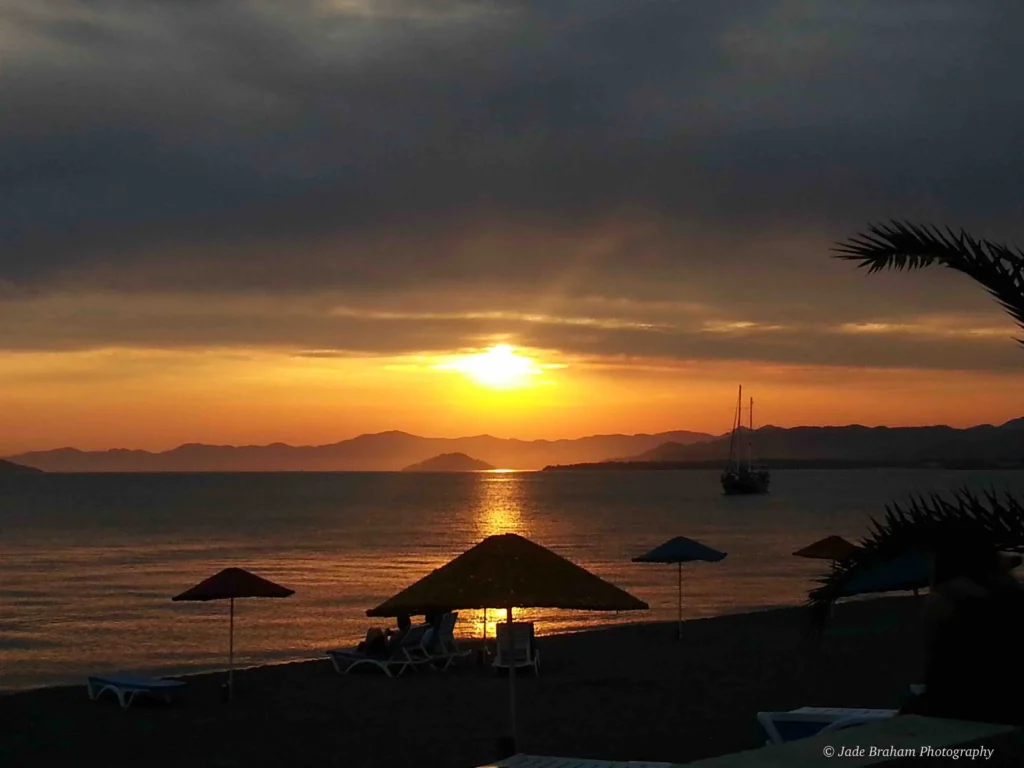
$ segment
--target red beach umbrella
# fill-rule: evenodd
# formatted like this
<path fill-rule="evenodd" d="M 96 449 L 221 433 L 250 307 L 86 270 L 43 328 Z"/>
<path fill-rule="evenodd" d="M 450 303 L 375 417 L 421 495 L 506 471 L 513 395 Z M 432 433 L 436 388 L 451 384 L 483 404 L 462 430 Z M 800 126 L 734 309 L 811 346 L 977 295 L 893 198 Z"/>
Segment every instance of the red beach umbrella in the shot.
<path fill-rule="evenodd" d="M 294 591 L 240 568 L 231 567 L 223 570 L 199 583 L 186 591 L 172 598 L 173 601 L 206 601 L 228 599 L 230 604 L 228 695 L 230 699 L 233 684 L 233 667 L 234 661 L 233 644 L 234 600 L 238 598 L 252 597 L 283 598 L 291 596 Z"/>
<path fill-rule="evenodd" d="M 830 535 L 811 544 L 793 553 L 793 555 L 806 558 L 830 560 L 833 574 L 837 567 L 837 563 L 845 559 L 854 553 L 860 551 L 860 547 L 836 535 Z M 917 595 L 917 589 L 913 590 Z"/>
<path fill-rule="evenodd" d="M 796 556 L 815 559 L 825 559 L 835 562 L 843 560 L 861 549 L 859 547 L 836 535 L 832 535 L 817 541 L 793 553 Z"/>

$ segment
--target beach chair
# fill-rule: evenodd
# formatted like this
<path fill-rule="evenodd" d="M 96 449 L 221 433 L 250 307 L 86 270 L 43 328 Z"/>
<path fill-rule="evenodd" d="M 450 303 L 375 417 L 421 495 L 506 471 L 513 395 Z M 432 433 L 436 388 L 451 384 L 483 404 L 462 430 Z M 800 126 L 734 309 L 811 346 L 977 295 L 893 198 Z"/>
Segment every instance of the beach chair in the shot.
<path fill-rule="evenodd" d="M 787 712 L 759 712 L 756 717 L 768 738 L 766 745 L 775 745 L 868 723 L 876 722 L 894 717 L 899 711 L 894 709 L 823 708 L 817 707 L 803 707 Z"/>
<path fill-rule="evenodd" d="M 437 668 L 442 671 L 446 670 L 458 659 L 470 656 L 473 652 L 469 649 L 462 649 L 455 640 L 454 631 L 458 618 L 458 612 L 450 612 L 443 615 L 436 633 L 430 632 L 425 636 L 423 644 L 425 650 Z"/>
<path fill-rule="evenodd" d="M 358 668 L 368 666 L 380 669 L 389 677 L 400 677 L 406 670 L 429 664 L 431 660 L 423 646 L 424 635 L 431 628 L 425 625 L 411 628 L 399 645 L 390 651 L 382 654 L 371 654 L 353 649 L 338 649 L 326 651 L 326 655 L 330 658 L 336 671 L 341 674 L 347 674 Z"/>
<path fill-rule="evenodd" d="M 128 708 L 137 696 L 144 694 L 160 697 L 168 703 L 172 701 L 171 694 L 183 687 L 185 683 L 181 681 L 146 677 L 130 673 L 115 673 L 117 674 L 91 676 L 87 678 L 87 689 L 90 700 L 96 700 L 106 691 L 115 693 L 122 709 Z"/>
<path fill-rule="evenodd" d="M 458 617 L 458 612 L 453 612 L 449 614 L 450 620 L 447 626 L 442 629 L 441 637 L 441 641 L 447 653 L 454 658 L 462 658 L 471 656 L 473 652 L 472 649 L 462 648 L 457 641 L 454 635 L 454 629 L 457 623 Z"/>
<path fill-rule="evenodd" d="M 444 633 L 450 622 L 454 624 L 453 613 L 445 613 L 440 616 L 436 629 L 433 625 L 423 625 L 425 630 L 420 643 L 416 650 L 429 658 L 433 666 L 442 670 L 447 669 L 449 662 L 445 645 L 443 641 Z"/>
<path fill-rule="evenodd" d="M 507 622 L 496 625 L 496 658 L 492 664 L 493 668 L 509 668 L 532 667 L 535 675 L 539 675 L 539 652 L 535 647 L 533 622 L 513 622 L 513 649 L 512 658 L 509 657 L 507 633 L 508 627 Z"/>
<path fill-rule="evenodd" d="M 675 764 L 667 762 L 629 761 L 612 761 L 578 758 L 543 756 L 523 754 L 517 754 L 497 762 L 487 764 L 478 768 L 675 768 Z"/>

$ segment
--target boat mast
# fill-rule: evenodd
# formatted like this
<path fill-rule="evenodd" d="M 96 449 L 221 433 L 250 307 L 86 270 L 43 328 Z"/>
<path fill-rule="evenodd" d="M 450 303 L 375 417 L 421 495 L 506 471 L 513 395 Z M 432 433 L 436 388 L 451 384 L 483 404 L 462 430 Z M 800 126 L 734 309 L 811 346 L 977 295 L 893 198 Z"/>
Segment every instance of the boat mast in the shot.
<path fill-rule="evenodd" d="M 741 425 L 742 386 L 740 384 L 736 411 L 734 415 L 733 425 L 730 440 L 729 465 L 738 469 L 739 465 L 739 450 L 736 444 L 738 430 Z"/>
<path fill-rule="evenodd" d="M 750 398 L 749 415 L 748 440 L 748 469 L 753 469 L 753 463 L 753 398 Z"/>

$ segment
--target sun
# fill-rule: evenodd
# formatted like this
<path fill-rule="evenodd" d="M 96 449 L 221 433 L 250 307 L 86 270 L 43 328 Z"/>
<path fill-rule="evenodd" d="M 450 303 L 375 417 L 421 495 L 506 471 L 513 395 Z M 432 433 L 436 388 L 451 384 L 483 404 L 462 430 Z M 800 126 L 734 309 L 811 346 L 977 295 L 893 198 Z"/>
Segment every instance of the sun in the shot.
<path fill-rule="evenodd" d="M 516 353 L 514 348 L 506 344 L 500 344 L 480 353 L 467 356 L 454 363 L 440 367 L 457 370 L 480 385 L 495 389 L 514 389 L 527 386 L 535 375 L 541 372 L 540 368 L 529 358 Z"/>

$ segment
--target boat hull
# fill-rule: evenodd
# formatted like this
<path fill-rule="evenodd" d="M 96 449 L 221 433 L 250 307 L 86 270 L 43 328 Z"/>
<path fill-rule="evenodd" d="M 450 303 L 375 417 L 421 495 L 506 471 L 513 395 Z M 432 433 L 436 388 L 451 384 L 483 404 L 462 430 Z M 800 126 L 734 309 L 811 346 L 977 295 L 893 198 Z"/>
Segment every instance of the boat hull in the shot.
<path fill-rule="evenodd" d="M 726 495 L 739 495 L 762 494 L 769 493 L 770 477 L 767 471 L 728 471 L 722 473 L 721 480 L 723 490 Z"/>

